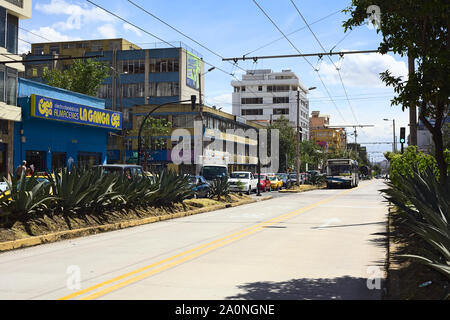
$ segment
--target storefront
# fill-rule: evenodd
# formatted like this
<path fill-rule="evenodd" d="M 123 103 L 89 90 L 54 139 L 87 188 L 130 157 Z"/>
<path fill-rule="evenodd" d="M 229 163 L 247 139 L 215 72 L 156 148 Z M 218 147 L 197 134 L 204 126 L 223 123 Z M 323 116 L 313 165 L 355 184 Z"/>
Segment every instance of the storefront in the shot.
<path fill-rule="evenodd" d="M 27 166 L 33 165 L 35 171 L 50 171 L 65 167 L 78 166 L 90 166 L 107 163 L 107 140 L 109 134 L 122 129 L 122 113 L 104 109 L 104 100 L 81 94 L 49 86 L 41 83 L 19 78 L 18 85 L 18 104 L 22 109 L 22 122 L 15 123 L 14 132 L 14 164 L 16 168 L 23 160 L 27 160 Z"/>

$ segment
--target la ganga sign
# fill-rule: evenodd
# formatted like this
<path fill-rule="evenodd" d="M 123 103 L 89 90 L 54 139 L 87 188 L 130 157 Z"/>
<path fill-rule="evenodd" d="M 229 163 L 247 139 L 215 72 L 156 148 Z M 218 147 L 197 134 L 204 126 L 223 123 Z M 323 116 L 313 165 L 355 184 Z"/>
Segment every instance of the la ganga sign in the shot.
<path fill-rule="evenodd" d="M 122 113 L 110 110 L 96 108 L 92 107 L 68 102 L 42 96 L 33 94 L 31 96 L 31 111 L 30 109 L 31 116 L 51 120 L 61 121 L 112 129 L 122 129 Z"/>

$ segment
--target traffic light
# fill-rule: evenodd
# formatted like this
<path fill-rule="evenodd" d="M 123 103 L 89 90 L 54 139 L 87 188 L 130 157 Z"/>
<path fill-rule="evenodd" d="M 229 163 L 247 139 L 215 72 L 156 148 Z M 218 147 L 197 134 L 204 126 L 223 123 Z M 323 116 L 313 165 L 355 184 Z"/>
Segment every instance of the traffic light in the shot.
<path fill-rule="evenodd" d="M 404 148 L 403 146 L 405 142 L 405 127 L 401 127 L 400 130 L 400 136 L 401 150 L 402 155 L 403 153 Z"/>
<path fill-rule="evenodd" d="M 196 95 L 191 95 L 191 106 L 192 110 L 195 110 L 196 102 Z"/>
<path fill-rule="evenodd" d="M 405 143 L 405 127 L 401 127 L 400 130 L 400 143 L 403 143 L 401 144 Z"/>

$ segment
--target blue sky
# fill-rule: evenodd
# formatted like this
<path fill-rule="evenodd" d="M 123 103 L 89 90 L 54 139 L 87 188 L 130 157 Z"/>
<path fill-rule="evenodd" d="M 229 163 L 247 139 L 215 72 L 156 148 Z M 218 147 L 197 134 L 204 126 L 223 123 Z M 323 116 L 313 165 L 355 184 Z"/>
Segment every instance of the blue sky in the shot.
<path fill-rule="evenodd" d="M 316 110 L 331 115 L 331 125 L 354 124 L 372 124 L 376 127 L 358 130 L 358 142 L 392 142 L 392 122 L 383 121 L 383 118 L 395 119 L 397 135 L 401 126 L 408 128 L 408 112 L 402 112 L 400 106 L 390 106 L 393 90 L 384 86 L 379 79 L 378 73 L 388 69 L 396 74 L 407 76 L 407 59 L 396 55 L 360 54 L 344 56 L 343 60 L 333 56 L 334 63 L 338 66 L 350 100 L 351 108 L 345 97 L 345 93 L 336 70 L 328 59 L 308 58 L 309 62 L 317 69 L 336 105 L 331 102 L 315 71 L 303 58 L 276 59 L 238 62 L 242 69 L 271 69 L 275 71 L 291 68 L 307 87 L 318 87 L 310 92 L 310 111 Z M 223 57 L 242 56 L 283 36 L 251 0 L 230 0 L 226 1 L 212 0 L 132 0 L 136 3 Z M 160 40 L 138 30 L 82 0 L 33 0 L 33 19 L 21 20 L 21 27 L 49 40 L 56 41 L 122 37 L 147 49 Z M 126 0 L 105 1 L 93 0 L 97 4 L 119 15 L 133 23 L 167 41 L 181 41 L 202 54 L 204 60 L 226 71 L 214 70 L 205 75 L 206 104 L 219 106 L 231 113 L 231 72 L 239 79 L 243 71 L 228 63 L 141 11 Z M 345 34 L 341 24 L 346 18 L 345 14 L 337 11 L 349 5 L 350 1 L 342 0 L 293 0 L 327 51 L 334 47 L 334 51 L 376 49 L 382 37 L 372 28 L 362 26 L 354 30 L 344 38 Z M 289 0 L 257 0 L 259 4 L 286 35 L 306 26 Z M 310 31 L 306 28 L 290 35 L 289 39 L 303 54 L 322 51 Z M 284 38 L 249 55 L 297 54 L 296 50 Z M 20 52 L 27 52 L 31 46 L 26 42 L 45 42 L 46 40 L 21 29 L 19 33 L 19 48 Z M 373 159 L 380 160 L 384 158 L 380 152 L 393 149 L 391 144 L 377 145 L 370 144 L 366 146 Z M 329 17 L 317 23 L 312 23 L 329 15 Z M 349 140 L 353 141 L 354 137 L 349 135 Z"/>

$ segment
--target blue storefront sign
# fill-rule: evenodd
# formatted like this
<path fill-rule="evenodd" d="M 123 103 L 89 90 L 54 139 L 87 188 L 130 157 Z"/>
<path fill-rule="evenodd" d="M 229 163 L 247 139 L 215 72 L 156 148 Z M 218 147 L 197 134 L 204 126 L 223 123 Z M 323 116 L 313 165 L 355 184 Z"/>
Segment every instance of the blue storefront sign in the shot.
<path fill-rule="evenodd" d="M 30 116 L 51 120 L 61 121 L 74 123 L 93 126 L 110 129 L 122 130 L 122 113 L 109 110 L 101 109 L 69 102 L 33 94 L 31 95 L 30 112 Z"/>

